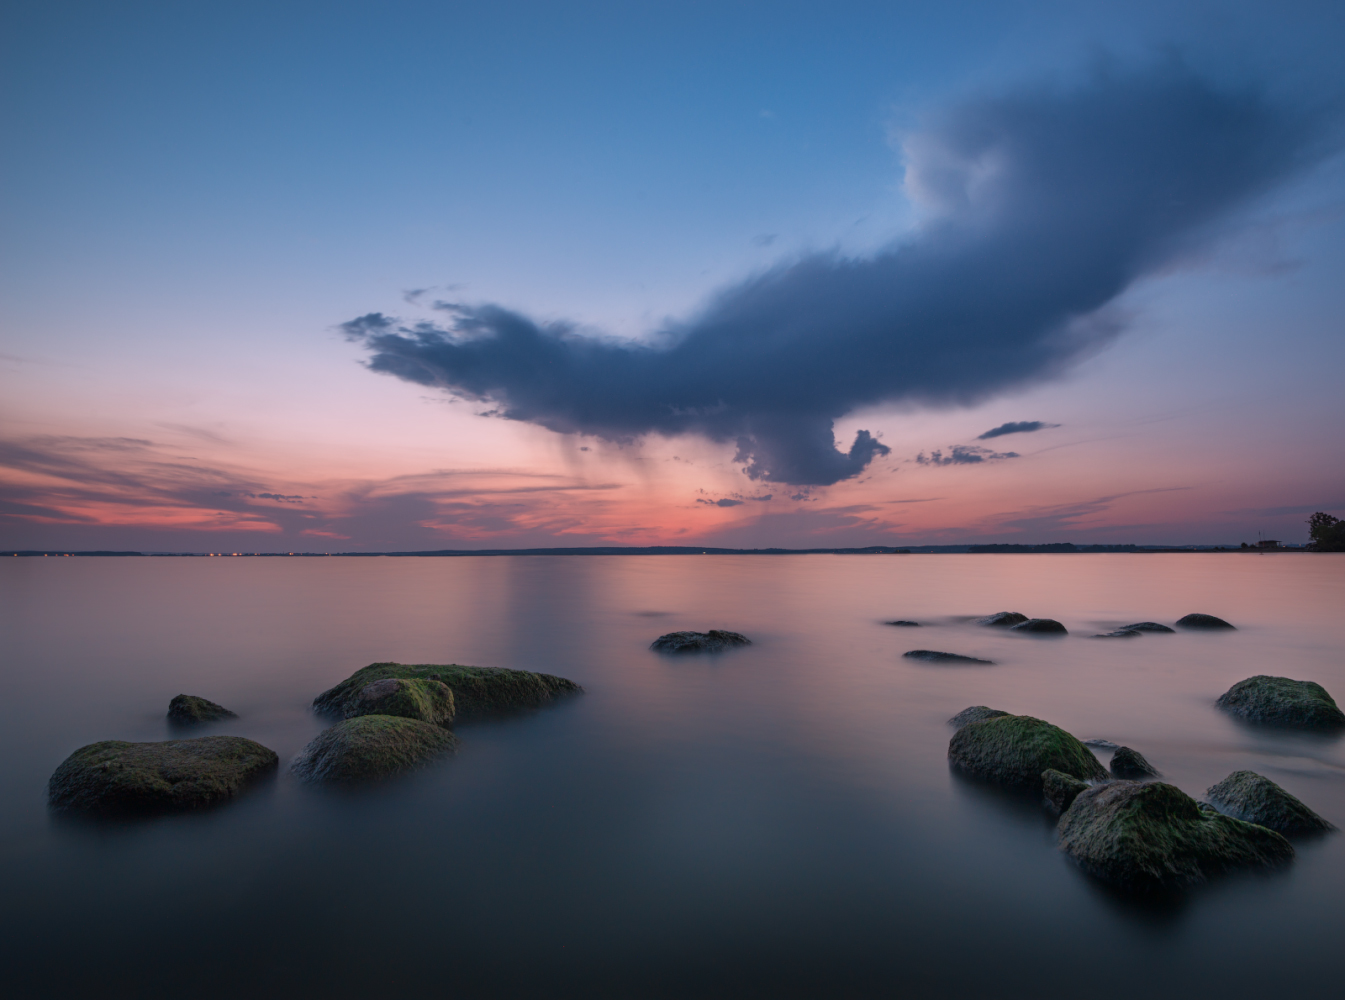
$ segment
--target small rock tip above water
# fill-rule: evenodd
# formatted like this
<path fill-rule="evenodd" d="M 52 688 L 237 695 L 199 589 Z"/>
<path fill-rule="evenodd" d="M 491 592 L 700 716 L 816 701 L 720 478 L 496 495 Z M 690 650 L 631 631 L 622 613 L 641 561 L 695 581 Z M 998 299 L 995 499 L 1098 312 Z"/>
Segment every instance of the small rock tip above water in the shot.
<path fill-rule="evenodd" d="M 204 698 L 180 693 L 170 701 L 167 717 L 171 722 L 181 725 L 191 725 L 237 717 L 236 713 Z"/>
<path fill-rule="evenodd" d="M 670 653 L 718 652 L 730 648 L 751 644 L 751 640 L 739 633 L 723 630 L 713 629 L 706 632 L 682 631 L 665 634 L 656 639 L 651 645 L 651 649 L 662 652 Z"/>
<path fill-rule="evenodd" d="M 1004 611 L 975 619 L 974 624 L 993 627 L 1002 627 L 1007 628 L 1028 621 L 1028 617 L 1018 612 Z"/>
<path fill-rule="evenodd" d="M 1175 629 L 1159 623 L 1146 621 L 1134 623 L 1122 626 L 1115 631 L 1119 632 L 1130 631 L 1160 633 L 1174 633 Z"/>
<path fill-rule="evenodd" d="M 885 625 L 903 627 L 921 627 L 921 623 L 915 621 L 903 620 L 893 620 L 884 622 Z"/>
<path fill-rule="evenodd" d="M 1139 780 L 1159 776 L 1159 772 L 1138 752 L 1126 746 L 1120 746 L 1116 750 L 1110 763 L 1111 773 L 1118 778 Z"/>
<path fill-rule="evenodd" d="M 1013 632 L 1047 635 L 1068 635 L 1066 627 L 1057 620 L 1045 618 L 1032 618 L 1012 626 L 1008 629 Z"/>
<path fill-rule="evenodd" d="M 1221 629 L 1236 630 L 1235 626 L 1224 620 L 1212 615 L 1197 613 L 1192 613 L 1184 616 L 1176 622 L 1178 626 L 1191 629 Z"/>
<path fill-rule="evenodd" d="M 921 649 L 904 652 L 903 657 L 928 662 L 955 663 L 963 663 L 985 665 L 993 665 L 994 661 L 948 652 Z"/>

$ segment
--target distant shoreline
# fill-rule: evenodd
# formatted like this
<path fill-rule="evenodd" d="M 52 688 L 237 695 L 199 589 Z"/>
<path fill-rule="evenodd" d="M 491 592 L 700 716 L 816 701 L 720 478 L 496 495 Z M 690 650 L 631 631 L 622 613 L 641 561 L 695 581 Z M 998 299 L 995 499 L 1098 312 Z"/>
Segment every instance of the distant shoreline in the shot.
<path fill-rule="evenodd" d="M 140 551 L 10 550 L 10 557 L 243 557 L 264 558 L 287 557 L 397 557 L 565 556 L 730 555 L 904 555 L 927 554 L 1089 554 L 1222 553 L 1309 552 L 1308 547 L 1246 548 L 1237 545 L 1209 546 L 1078 545 L 1072 543 L 1047 543 L 1038 545 L 1006 544 L 841 548 L 813 548 L 803 549 L 769 548 L 745 549 L 689 546 L 607 547 L 575 547 L 457 550 L 366 552 L 145 552 Z"/>

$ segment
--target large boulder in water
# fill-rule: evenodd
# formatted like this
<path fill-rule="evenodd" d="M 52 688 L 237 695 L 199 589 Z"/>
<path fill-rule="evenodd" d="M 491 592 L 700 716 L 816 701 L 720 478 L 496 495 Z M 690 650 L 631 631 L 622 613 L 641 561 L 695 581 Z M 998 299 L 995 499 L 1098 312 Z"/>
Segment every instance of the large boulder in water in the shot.
<path fill-rule="evenodd" d="M 360 694 L 371 683 L 388 678 L 440 681 L 452 691 L 457 718 L 489 715 L 516 710 L 539 707 L 559 697 L 582 692 L 580 685 L 562 677 L 526 671 L 456 665 L 404 664 L 387 662 L 371 664 L 314 699 L 314 707 L 322 713 L 344 718 L 358 713 Z"/>
<path fill-rule="evenodd" d="M 1217 705 L 1232 714 L 1252 721 L 1304 728 L 1337 728 L 1345 726 L 1345 715 L 1322 686 L 1314 682 L 1266 675 L 1258 675 L 1236 683 L 1216 701 Z"/>
<path fill-rule="evenodd" d="M 977 778 L 1006 785 L 1041 790 L 1043 771 L 1055 770 L 1082 780 L 1104 780 L 1109 776 L 1096 757 L 1071 734 L 1042 720 L 1027 716 L 1010 715 L 974 722 L 960 728 L 950 741 L 948 753 L 950 761 L 961 770 Z"/>
<path fill-rule="evenodd" d="M 439 726 L 409 718 L 377 715 L 366 715 L 346 720 L 321 733 L 300 751 L 291 764 L 291 770 L 306 780 L 316 782 L 349 782 L 379 778 L 420 767 L 457 748 L 458 740 L 452 733 Z"/>
<path fill-rule="evenodd" d="M 751 640 L 736 632 L 712 629 L 707 632 L 683 631 L 669 633 L 659 637 L 651 645 L 651 649 L 667 653 L 719 652 L 729 648 L 751 644 Z"/>
<path fill-rule="evenodd" d="M 1267 778 L 1248 770 L 1239 770 L 1208 789 L 1206 794 L 1211 803 L 1228 815 L 1289 835 L 1323 832 L 1334 829 L 1333 825 L 1310 809 L 1297 798 Z"/>
<path fill-rule="evenodd" d="M 235 713 L 205 698 L 183 694 L 179 694 L 170 701 L 167 717 L 171 722 L 181 725 L 190 725 L 238 717 Z"/>
<path fill-rule="evenodd" d="M 1157 889 L 1195 884 L 1225 870 L 1247 867 L 1264 867 L 1285 862 L 1295 856 L 1292 846 L 1277 832 L 1214 812 L 1201 810 L 1192 798 L 1168 783 L 1116 781 L 1081 791 L 1059 821 L 1060 848 L 1088 872 L 1111 883 L 1134 889 Z"/>
<path fill-rule="evenodd" d="M 1033 618 L 1012 626 L 1009 631 L 1035 634 L 1052 635 L 1062 635 L 1067 634 L 1067 629 L 1057 620 L 1042 618 Z"/>
<path fill-rule="evenodd" d="M 103 813 L 192 809 L 214 804 L 235 797 L 249 781 L 277 767 L 278 754 L 252 740 L 231 736 L 207 736 L 194 739 L 139 743 L 107 740 L 77 749 L 56 770 L 48 783 L 49 802 L 55 809 Z"/>
<path fill-rule="evenodd" d="M 1193 613 L 1183 617 L 1176 622 L 1178 626 L 1195 629 L 1235 629 L 1236 627 L 1222 619 L 1212 615 Z"/>
<path fill-rule="evenodd" d="M 976 619 L 974 623 L 982 626 L 1001 627 L 1007 628 L 1028 621 L 1027 616 L 1017 612 L 1004 611 Z"/>
<path fill-rule="evenodd" d="M 1120 746 L 1116 750 L 1110 763 L 1110 771 L 1117 778 L 1138 780 L 1158 776 L 1159 772 L 1137 751 L 1125 746 Z"/>
<path fill-rule="evenodd" d="M 963 710 L 948 720 L 948 724 L 960 728 L 972 722 L 977 722 L 992 718 L 1007 716 L 1012 714 L 1006 711 L 995 709 L 985 706 L 972 706 Z"/>
<path fill-rule="evenodd" d="M 450 688 L 440 680 L 386 677 L 368 684 L 360 690 L 352 705 L 347 710 L 347 717 L 370 715 L 383 715 L 409 718 L 434 724 L 447 725 L 453 721 L 455 710 L 454 696 Z"/>

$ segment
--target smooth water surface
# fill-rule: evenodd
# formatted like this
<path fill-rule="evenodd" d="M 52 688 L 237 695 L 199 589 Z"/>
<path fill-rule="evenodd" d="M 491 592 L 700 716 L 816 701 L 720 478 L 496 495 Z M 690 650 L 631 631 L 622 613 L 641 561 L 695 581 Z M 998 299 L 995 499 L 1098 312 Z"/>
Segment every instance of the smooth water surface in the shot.
<path fill-rule="evenodd" d="M 1345 748 L 1337 737 L 1258 729 L 1226 718 L 1212 702 L 1235 681 L 1262 672 L 1315 680 L 1345 701 L 1345 555 L 1174 555 L 0 559 L 0 619 L 5 695 L 0 701 L 0 846 L 5 905 L 0 939 L 10 997 L 1039 997 L 1340 996 L 1345 906 L 1345 833 L 1303 842 L 1288 870 L 1230 877 L 1167 901 L 1139 901 L 1107 891 L 1055 850 L 1053 821 L 1033 802 L 965 782 L 947 769 L 948 716 L 974 703 L 1040 716 L 1078 735 L 1129 744 L 1195 797 L 1236 768 L 1260 771 L 1345 828 Z M 338 792 L 306 788 L 284 772 L 215 811 L 138 821 L 75 823 L 48 815 L 44 783 L 66 754 L 91 741 L 171 739 L 163 713 L 181 691 L 220 701 L 242 717 L 206 730 L 252 737 L 288 759 L 324 726 L 308 707 L 314 695 L 376 659 L 502 666 L 558 673 L 584 684 L 587 694 L 525 717 L 457 726 L 462 751 L 438 767 L 374 787 Z M 647 648 L 661 632 L 718 627 L 745 632 L 755 644 L 720 656 L 665 658 Z M 1171 623 L 1189 611 L 1224 616 L 1239 630 L 1095 641 L 1086 637 L 1138 619 Z M 966 620 L 1003 609 L 1062 620 L 1072 634 L 1056 640 L 1007 635 Z M 914 647 L 992 658 L 996 666 L 943 666 L 902 659 Z M 918 630 L 882 625 L 894 617 L 925 622 Z"/>

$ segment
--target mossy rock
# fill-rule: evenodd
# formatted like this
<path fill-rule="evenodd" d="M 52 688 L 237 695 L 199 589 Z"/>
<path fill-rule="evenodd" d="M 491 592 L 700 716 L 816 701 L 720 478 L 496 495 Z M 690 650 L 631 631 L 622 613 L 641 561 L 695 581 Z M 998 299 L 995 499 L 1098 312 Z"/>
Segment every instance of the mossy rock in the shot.
<path fill-rule="evenodd" d="M 1181 627 L 1195 629 L 1220 629 L 1235 630 L 1236 627 L 1224 620 L 1213 615 L 1194 613 L 1184 616 L 1175 623 Z"/>
<path fill-rule="evenodd" d="M 72 753 L 55 771 L 48 784 L 49 800 L 55 809 L 88 812 L 146 812 L 189 809 L 211 805 L 235 797 L 249 781 L 278 766 L 278 754 L 252 740 L 231 736 L 208 736 L 194 739 L 141 743 L 106 741 L 88 745 Z"/>
<path fill-rule="evenodd" d="M 454 735 L 440 726 L 414 719 L 382 715 L 365 715 L 345 720 L 320 734 L 301 750 L 291 763 L 292 771 L 306 780 L 316 782 L 354 782 L 379 778 L 424 766 L 439 757 L 456 749 L 458 741 Z"/>
<path fill-rule="evenodd" d="M 1027 616 L 1017 612 L 1004 611 L 976 619 L 974 623 L 982 626 L 999 627 L 1007 628 L 1028 621 Z"/>
<path fill-rule="evenodd" d="M 1056 620 L 1044 618 L 1033 618 L 1011 626 L 1010 631 L 1014 632 L 1047 635 L 1063 635 L 1068 634 L 1065 626 Z"/>
<path fill-rule="evenodd" d="M 1049 769 L 1042 774 L 1043 792 L 1046 803 L 1054 814 L 1059 815 L 1066 811 L 1078 795 L 1090 787 L 1087 783 L 1072 776 L 1053 769 Z"/>
<path fill-rule="evenodd" d="M 948 720 L 948 724 L 960 728 L 970 723 L 982 721 L 992 718 L 1007 716 L 1011 713 L 986 706 L 972 706 L 963 710 Z"/>
<path fill-rule="evenodd" d="M 167 717 L 172 722 L 183 725 L 190 725 L 237 717 L 236 713 L 204 698 L 183 694 L 179 694 L 170 701 Z"/>
<path fill-rule="evenodd" d="M 751 644 L 751 640 L 738 633 L 724 630 L 711 629 L 707 632 L 683 631 L 669 633 L 659 637 L 651 645 L 651 649 L 662 652 L 671 653 L 719 652 L 729 648 Z"/>
<path fill-rule="evenodd" d="M 1267 867 L 1289 861 L 1295 852 L 1287 840 L 1272 830 L 1200 808 L 1194 799 L 1168 783 L 1117 781 L 1080 791 L 1059 822 L 1060 848 L 1088 872 L 1115 885 L 1144 890 L 1179 887 L 1198 883 L 1229 869 Z"/>
<path fill-rule="evenodd" d="M 977 778 L 1006 785 L 1041 790 L 1043 771 L 1055 770 L 1081 780 L 1104 780 L 1109 776 L 1095 756 L 1071 734 L 1045 721 L 1028 716 L 1007 715 L 964 725 L 953 737 L 949 745 L 949 759 L 961 770 Z"/>
<path fill-rule="evenodd" d="M 347 713 L 348 717 L 371 715 L 383 715 L 409 718 L 434 724 L 447 725 L 454 721 L 455 703 L 452 690 L 441 681 L 426 679 L 409 679 L 388 677 L 372 682 L 361 689 Z"/>
<path fill-rule="evenodd" d="M 1110 771 L 1117 778 L 1138 780 L 1158 776 L 1159 772 L 1138 752 L 1128 747 L 1122 746 L 1115 750 L 1110 765 Z"/>
<path fill-rule="evenodd" d="M 1252 721 L 1304 728 L 1337 728 L 1345 726 L 1345 715 L 1322 686 L 1312 681 L 1299 681 L 1284 677 L 1258 675 L 1236 683 L 1217 700 L 1216 704 L 1232 714 Z"/>
<path fill-rule="evenodd" d="M 1317 833 L 1333 830 L 1334 826 L 1276 783 L 1250 770 L 1239 770 L 1208 789 L 1206 794 L 1212 804 L 1233 817 L 1271 829 L 1286 835 Z"/>
<path fill-rule="evenodd" d="M 343 718 L 348 717 L 358 705 L 360 692 L 371 683 L 388 678 L 440 681 L 452 691 L 457 719 L 486 716 L 542 706 L 559 697 L 582 692 L 579 685 L 567 679 L 551 675 L 517 670 L 456 665 L 408 664 L 386 662 L 371 664 L 314 699 L 314 707 L 321 712 Z"/>

